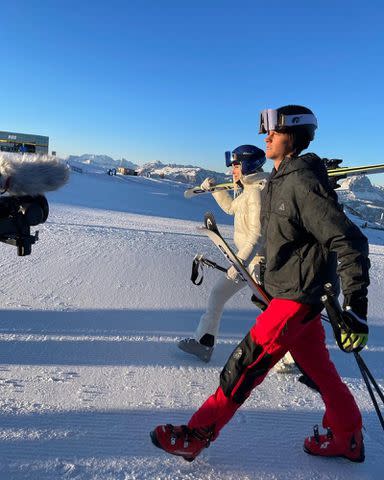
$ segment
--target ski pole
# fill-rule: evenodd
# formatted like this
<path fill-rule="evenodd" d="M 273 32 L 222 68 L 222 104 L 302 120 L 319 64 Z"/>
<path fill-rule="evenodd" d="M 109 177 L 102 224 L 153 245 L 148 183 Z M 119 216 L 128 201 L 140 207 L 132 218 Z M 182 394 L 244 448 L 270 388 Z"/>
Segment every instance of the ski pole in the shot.
<path fill-rule="evenodd" d="M 355 354 L 356 359 L 359 364 L 360 367 L 364 369 L 369 379 L 373 385 L 383 403 L 384 403 L 384 395 L 382 391 L 380 389 L 377 383 L 372 374 L 365 363 L 359 352 L 354 352 Z"/>
<path fill-rule="evenodd" d="M 340 327 L 344 326 L 344 321 L 341 308 L 337 298 L 332 288 L 332 284 L 325 284 L 325 295 L 321 298 L 326 308 L 328 314 L 328 318 L 333 328 L 335 339 L 340 349 L 346 353 L 350 353 L 345 350 L 341 340 L 341 336 Z M 372 374 L 359 353 L 355 351 L 354 356 L 355 359 L 367 388 L 370 397 L 382 427 L 384 431 L 384 420 L 380 410 L 374 393 L 372 387 L 373 386 L 384 404 L 384 396 Z"/>
<path fill-rule="evenodd" d="M 377 415 L 384 431 L 384 420 L 380 410 L 375 396 L 371 385 L 369 381 L 374 385 L 376 391 L 380 397 L 384 404 L 384 397 L 371 373 L 365 364 L 358 352 L 354 352 L 354 355 L 362 376 L 367 388 L 373 404 Z"/>
<path fill-rule="evenodd" d="M 194 258 L 192 263 L 192 267 L 191 280 L 195 285 L 201 285 L 203 278 L 203 265 L 212 268 L 216 269 L 223 272 L 227 272 L 227 269 L 206 258 L 202 255 L 197 254 Z M 199 276 L 199 269 L 201 269 L 201 276 L 200 280 L 197 280 Z"/>
<path fill-rule="evenodd" d="M 214 262 L 206 258 L 202 255 L 196 255 L 194 259 L 195 261 L 195 259 L 199 262 L 209 267 L 217 269 L 223 272 L 226 272 L 227 270 L 226 268 L 221 266 Z"/>

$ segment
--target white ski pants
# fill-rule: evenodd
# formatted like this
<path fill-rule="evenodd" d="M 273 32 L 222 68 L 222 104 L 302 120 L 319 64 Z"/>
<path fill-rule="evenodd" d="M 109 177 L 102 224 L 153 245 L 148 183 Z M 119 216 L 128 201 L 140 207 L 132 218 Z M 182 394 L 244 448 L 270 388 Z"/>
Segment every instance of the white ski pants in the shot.
<path fill-rule="evenodd" d="M 223 274 L 215 284 L 209 296 L 207 308 L 206 312 L 201 316 L 200 321 L 195 334 L 195 338 L 198 342 L 205 334 L 209 334 L 215 336 L 215 342 L 219 331 L 222 313 L 226 302 L 239 291 L 247 286 L 246 282 L 239 280 L 237 283 L 229 279 Z"/>

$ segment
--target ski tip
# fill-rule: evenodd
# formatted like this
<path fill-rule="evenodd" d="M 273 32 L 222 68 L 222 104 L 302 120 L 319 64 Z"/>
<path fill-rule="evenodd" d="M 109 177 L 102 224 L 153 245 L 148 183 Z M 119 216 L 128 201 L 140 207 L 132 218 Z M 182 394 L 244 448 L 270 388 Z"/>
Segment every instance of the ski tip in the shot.
<path fill-rule="evenodd" d="M 218 231 L 218 228 L 215 219 L 214 214 L 211 212 L 206 212 L 204 216 L 204 224 L 207 229 L 215 231 Z"/>

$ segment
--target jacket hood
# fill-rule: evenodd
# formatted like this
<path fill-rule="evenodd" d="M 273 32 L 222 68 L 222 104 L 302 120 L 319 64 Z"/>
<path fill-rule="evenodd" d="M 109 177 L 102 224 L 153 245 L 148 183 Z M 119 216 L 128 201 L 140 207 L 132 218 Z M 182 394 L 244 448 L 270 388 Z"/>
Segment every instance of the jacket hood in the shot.
<path fill-rule="evenodd" d="M 312 170 L 316 175 L 320 179 L 327 179 L 327 171 L 323 160 L 317 155 L 313 153 L 308 153 L 298 157 L 286 157 L 281 164 L 274 177 L 278 177 L 289 174 L 296 171 L 305 170 Z"/>
<path fill-rule="evenodd" d="M 240 180 L 243 185 L 248 185 L 257 184 L 264 180 L 268 180 L 270 173 L 266 172 L 256 172 L 246 176 L 242 176 Z"/>

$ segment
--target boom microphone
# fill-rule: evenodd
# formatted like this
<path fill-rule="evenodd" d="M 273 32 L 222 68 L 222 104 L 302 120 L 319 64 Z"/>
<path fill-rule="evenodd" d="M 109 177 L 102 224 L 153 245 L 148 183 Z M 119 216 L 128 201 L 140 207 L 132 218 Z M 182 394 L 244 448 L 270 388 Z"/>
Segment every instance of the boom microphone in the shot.
<path fill-rule="evenodd" d="M 56 190 L 64 185 L 68 181 L 69 175 L 69 170 L 66 164 L 61 160 L 56 157 L 47 155 L 24 154 L 16 153 L 0 152 L 0 188 L 3 193 L 7 192 L 10 196 L 29 195 L 33 196 Z"/>

